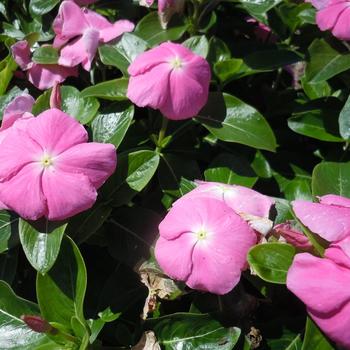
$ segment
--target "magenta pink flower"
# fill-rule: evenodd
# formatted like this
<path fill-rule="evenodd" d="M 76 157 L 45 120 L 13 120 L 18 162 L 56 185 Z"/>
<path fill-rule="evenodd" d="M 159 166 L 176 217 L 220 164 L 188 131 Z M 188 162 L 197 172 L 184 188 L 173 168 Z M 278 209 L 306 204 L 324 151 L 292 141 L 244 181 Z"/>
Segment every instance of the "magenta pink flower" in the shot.
<path fill-rule="evenodd" d="M 67 77 L 72 76 L 77 76 L 77 71 L 76 67 L 72 68 L 65 67 L 55 64 L 37 64 L 31 60 L 31 56 L 30 47 L 27 41 L 23 40 L 18 42 L 11 47 L 13 57 L 22 70 L 26 71 L 28 80 L 35 86 L 39 89 L 43 90 L 51 88 L 56 82 L 62 83 Z"/>
<path fill-rule="evenodd" d="M 56 34 L 54 42 L 54 46 L 58 48 L 62 47 L 58 63 L 63 66 L 72 67 L 81 64 L 85 70 L 90 70 L 92 62 L 96 54 L 99 45 L 120 37 L 123 33 L 132 31 L 134 28 L 134 24 L 127 20 L 120 20 L 112 24 L 102 16 L 92 11 L 85 8 L 81 8 L 72 1 L 63 1 L 59 9 L 58 16 L 54 19 L 53 28 Z"/>
<path fill-rule="evenodd" d="M 308 238 L 301 232 L 297 230 L 289 223 L 283 223 L 275 226 L 274 226 L 273 230 L 274 234 L 276 234 L 281 237 L 283 237 L 287 243 L 291 244 L 297 248 L 304 251 L 312 251 L 313 247 Z"/>
<path fill-rule="evenodd" d="M 246 267 L 246 257 L 248 250 L 256 243 L 257 238 L 255 233 L 244 220 L 221 200 L 210 198 L 187 197 L 181 201 L 181 205 L 174 205 L 159 226 L 160 237 L 156 243 L 155 252 L 156 258 L 164 272 L 173 279 L 183 281 L 192 288 L 217 294 L 226 294 L 239 282 L 241 273 Z"/>
<path fill-rule="evenodd" d="M 88 135 L 85 129 L 73 118 L 57 109 L 50 109 L 33 118 L 27 120 L 24 128 L 12 127 L 3 141 L 0 148 L 0 199 L 7 207 L 16 212 L 25 219 L 35 220 L 44 216 L 51 220 L 62 220 L 74 215 L 91 207 L 96 200 L 97 195 L 96 191 L 114 171 L 116 164 L 116 154 L 114 146 L 110 144 L 88 143 Z"/>
<path fill-rule="evenodd" d="M 320 203 L 314 203 L 302 200 L 297 200 L 292 203 L 294 212 L 299 220 L 312 231 L 328 241 L 332 242 L 341 240 L 350 235 L 350 199 L 341 196 L 333 195 L 326 195 L 318 198 Z"/>
<path fill-rule="evenodd" d="M 337 244 L 333 244 L 326 250 L 324 259 L 318 258 L 308 253 L 296 254 L 292 265 L 288 272 L 287 281 L 287 287 L 300 299 L 305 303 L 309 314 L 312 318 L 328 337 L 346 349 L 350 349 L 350 334 L 349 330 L 350 318 L 350 291 L 348 287 L 350 284 L 350 239 L 349 237 Z"/>
<path fill-rule="evenodd" d="M 349 0 L 315 0 L 311 2 L 318 10 L 316 17 L 316 22 L 319 28 L 324 31 L 327 30 L 331 30 L 333 35 L 339 39 L 344 40 L 350 40 L 350 15 Z"/>
<path fill-rule="evenodd" d="M 143 107 L 148 106 L 154 109 L 159 109 L 164 116 L 170 119 L 177 120 L 187 119 L 195 116 L 207 102 L 211 75 L 208 62 L 203 58 L 182 45 L 168 42 L 139 55 L 129 67 L 128 71 L 131 77 L 130 78 L 127 94 L 128 98 L 138 106 Z"/>

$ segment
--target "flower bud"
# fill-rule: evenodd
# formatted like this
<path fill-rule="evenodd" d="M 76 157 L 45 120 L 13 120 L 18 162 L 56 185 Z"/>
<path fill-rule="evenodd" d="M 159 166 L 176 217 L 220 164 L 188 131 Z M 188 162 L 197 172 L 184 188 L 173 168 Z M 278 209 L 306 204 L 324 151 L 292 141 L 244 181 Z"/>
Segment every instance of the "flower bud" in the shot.
<path fill-rule="evenodd" d="M 51 333 L 55 330 L 54 329 L 49 323 L 40 316 L 34 315 L 21 315 L 21 320 L 32 330 L 39 333 Z"/>

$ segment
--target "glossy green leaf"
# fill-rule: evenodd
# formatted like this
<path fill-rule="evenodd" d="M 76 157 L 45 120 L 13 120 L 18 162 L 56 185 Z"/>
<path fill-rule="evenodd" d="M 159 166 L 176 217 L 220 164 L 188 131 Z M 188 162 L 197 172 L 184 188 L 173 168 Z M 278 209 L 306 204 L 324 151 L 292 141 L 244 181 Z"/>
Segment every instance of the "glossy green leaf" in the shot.
<path fill-rule="evenodd" d="M 310 63 L 307 64 L 305 73 L 307 80 L 314 82 L 320 82 L 325 81 L 349 69 L 350 67 L 350 54 L 342 54 L 337 51 L 330 46 L 327 42 L 322 39 L 315 39 L 309 48 Z"/>
<path fill-rule="evenodd" d="M 342 136 L 345 140 L 350 141 L 350 96 L 349 96 L 344 106 L 339 115 L 339 128 L 341 136 Z"/>
<path fill-rule="evenodd" d="M 121 79 L 116 79 L 104 82 L 85 88 L 81 93 L 81 97 L 95 97 L 108 100 L 122 101 L 127 99 L 126 95 L 128 83 L 128 79 L 124 78 L 119 78 Z"/>
<path fill-rule="evenodd" d="M 187 29 L 187 25 L 184 21 L 182 17 L 178 16 L 174 16 L 168 25 L 168 29 L 163 29 L 160 24 L 157 12 L 151 12 L 140 20 L 137 25 L 134 32 L 135 34 L 147 42 L 149 46 L 153 47 L 162 42 L 169 41 L 174 41 L 180 39 Z"/>
<path fill-rule="evenodd" d="M 51 11 L 60 1 L 61 0 L 31 0 L 29 6 L 30 11 L 34 14 L 37 15 L 42 15 L 47 13 Z"/>
<path fill-rule="evenodd" d="M 302 350 L 316 349 L 319 350 L 335 350 L 336 348 L 332 346 L 330 342 L 328 341 L 326 337 L 320 330 L 311 318 L 307 317 L 305 333 L 302 348 Z"/>
<path fill-rule="evenodd" d="M 23 249 L 30 263 L 39 273 L 44 274 L 48 272 L 54 264 L 59 253 L 62 239 L 66 228 L 66 224 L 53 229 L 50 228 L 48 223 L 39 231 L 26 221 L 20 218 L 19 223 L 19 235 Z"/>
<path fill-rule="evenodd" d="M 268 243 L 264 244 L 258 245 L 250 249 L 247 260 L 250 266 L 259 277 L 268 282 L 280 284 L 285 284 L 288 270 L 292 263 L 296 250 L 292 245 L 283 243 Z"/>
<path fill-rule="evenodd" d="M 37 305 L 21 298 L 16 295 L 7 283 L 0 281 L 0 349 L 30 350 L 36 349 L 41 345 L 52 343 L 45 334 L 34 332 L 19 318 L 24 314 L 29 315 L 39 315 L 39 311 Z"/>
<path fill-rule="evenodd" d="M 62 241 L 60 253 L 54 265 L 49 272 L 44 275 L 37 273 L 37 296 L 42 316 L 49 321 L 60 323 L 71 330 L 71 319 L 74 315 L 81 322 L 85 325 L 83 306 L 87 281 L 87 277 L 85 265 L 82 257 L 77 247 L 71 239 L 66 236 Z"/>
<path fill-rule="evenodd" d="M 279 4 L 282 0 L 267 0 L 263 1 L 251 0 L 240 0 L 240 2 L 245 9 L 252 15 L 259 15 L 264 14 L 271 9 Z"/>
<path fill-rule="evenodd" d="M 99 46 L 99 52 L 101 60 L 105 65 L 110 65 L 116 67 L 122 71 L 123 75 L 127 76 L 128 74 L 127 70 L 132 61 L 142 52 L 146 51 L 147 47 L 147 42 L 135 35 L 131 33 L 125 33 L 122 37 L 120 41 L 115 44 L 110 45 L 110 44 Z"/>
<path fill-rule="evenodd" d="M 225 105 L 223 109 L 220 105 L 220 101 L 213 101 L 211 106 L 209 99 L 209 104 L 200 112 L 197 118 L 211 133 L 219 139 L 228 142 L 235 142 L 250 146 L 259 149 L 274 151 L 276 147 L 276 140 L 273 132 L 264 117 L 253 107 L 233 96 L 228 94 L 224 94 L 224 101 Z"/>
<path fill-rule="evenodd" d="M 312 191 L 314 196 L 321 196 L 327 194 L 335 194 L 347 197 L 350 197 L 350 163 L 322 162 L 315 167 L 313 171 L 312 178 Z"/>
<path fill-rule="evenodd" d="M 5 40 L 5 45 L 7 48 L 9 52 L 7 56 L 1 61 L 0 62 L 0 96 L 4 95 L 10 83 L 14 73 L 15 72 L 17 68 L 17 64 L 14 60 L 10 51 L 10 46 L 15 42 L 14 40 L 9 38 L 10 39 Z"/>
<path fill-rule="evenodd" d="M 38 48 L 34 51 L 32 59 L 35 63 L 42 64 L 56 64 L 58 63 L 59 55 L 58 49 L 55 48 L 51 46 L 43 46 Z"/>
<path fill-rule="evenodd" d="M 124 103 L 116 103 L 109 106 L 105 109 L 99 113 L 92 123 L 93 139 L 95 142 L 112 143 L 117 148 L 121 143 L 133 119 L 134 113 L 134 106 L 131 104 L 126 102 Z"/>
<path fill-rule="evenodd" d="M 229 184 L 241 185 L 244 186 L 251 187 L 254 185 L 258 178 L 247 160 L 243 157 L 226 153 L 222 153 L 211 162 L 208 167 L 204 172 L 205 180 Z"/>
<path fill-rule="evenodd" d="M 5 251 L 10 248 L 10 243 L 9 241 L 12 235 L 16 235 L 18 231 L 18 224 L 19 218 L 16 216 L 7 211 L 3 210 L 1 211 L 0 212 L 0 253 L 4 252 Z"/>
<path fill-rule="evenodd" d="M 114 205 L 121 205 L 126 203 L 139 192 L 145 188 L 154 175 L 158 167 L 160 158 L 158 153 L 148 150 L 142 150 L 128 153 L 122 153 L 118 159 L 118 171 L 112 176 L 104 187 L 102 193 L 105 198 L 113 202 Z"/>
<path fill-rule="evenodd" d="M 199 55 L 205 58 L 207 57 L 209 50 L 209 43 L 207 39 L 204 35 L 200 35 L 202 36 L 195 36 L 191 37 L 183 42 L 183 45 L 191 50 L 198 55 Z"/>
<path fill-rule="evenodd" d="M 240 329 L 234 327 L 226 328 L 217 321 L 213 319 L 207 314 L 194 314 L 178 313 L 158 318 L 154 320 L 150 320 L 158 341 L 165 350 L 176 350 L 180 349 L 193 350 L 232 350 L 239 338 L 241 333 Z"/>
<path fill-rule="evenodd" d="M 228 60 L 231 58 L 231 53 L 225 42 L 219 38 L 215 37 L 212 37 L 209 41 L 209 50 L 207 58 L 208 61 L 213 65 L 218 62 Z"/>

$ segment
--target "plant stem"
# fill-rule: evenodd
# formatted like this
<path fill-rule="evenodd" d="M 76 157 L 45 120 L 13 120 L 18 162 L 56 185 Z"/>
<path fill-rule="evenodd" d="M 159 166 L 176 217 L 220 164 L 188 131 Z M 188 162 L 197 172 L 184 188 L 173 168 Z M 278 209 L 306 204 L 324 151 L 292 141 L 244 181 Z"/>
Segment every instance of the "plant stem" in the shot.
<path fill-rule="evenodd" d="M 160 145 L 161 143 L 165 137 L 168 124 L 168 119 L 163 116 L 162 121 L 161 129 L 160 129 L 158 137 L 157 147 L 160 148 L 162 147 Z"/>

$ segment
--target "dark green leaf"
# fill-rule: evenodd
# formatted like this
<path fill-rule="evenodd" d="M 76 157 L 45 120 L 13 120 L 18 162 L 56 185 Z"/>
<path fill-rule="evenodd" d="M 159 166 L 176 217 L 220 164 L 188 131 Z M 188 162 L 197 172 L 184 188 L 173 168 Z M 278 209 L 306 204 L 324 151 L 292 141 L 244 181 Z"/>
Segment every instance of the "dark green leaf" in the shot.
<path fill-rule="evenodd" d="M 306 323 L 306 327 L 304 339 L 302 347 L 302 350 L 316 349 L 319 350 L 333 350 L 335 349 L 323 334 L 317 326 L 312 320 L 312 319 L 308 317 Z"/>
<path fill-rule="evenodd" d="M 124 78 L 119 79 L 111 80 L 88 87 L 81 91 L 81 97 L 95 97 L 108 100 L 122 101 L 127 99 L 126 94 L 128 83 L 128 79 Z"/>
<path fill-rule="evenodd" d="M 49 12 L 58 4 L 60 0 L 31 0 L 29 6 L 31 12 L 36 15 L 41 15 L 45 14 Z"/>
<path fill-rule="evenodd" d="M 349 96 L 344 106 L 339 115 L 339 128 L 341 136 L 342 136 L 345 140 L 350 141 L 350 96 Z"/>
<path fill-rule="evenodd" d="M 45 224 L 44 230 L 39 231 L 26 221 L 20 218 L 19 223 L 19 235 L 23 249 L 30 263 L 39 273 L 44 274 L 48 272 L 54 264 L 59 253 L 62 239 L 65 231 L 66 225 L 60 226 L 54 229 L 50 229 L 49 224 Z"/>
<path fill-rule="evenodd" d="M 265 281 L 280 284 L 285 284 L 288 270 L 292 263 L 294 256 L 296 253 L 295 249 L 292 245 L 283 243 L 265 243 L 251 248 L 248 254 L 248 262 L 256 274 Z"/>
<path fill-rule="evenodd" d="M 207 39 L 204 35 L 200 36 L 195 36 L 191 37 L 182 43 L 182 44 L 191 50 L 198 55 L 199 55 L 205 58 L 207 57 L 209 49 L 209 43 Z"/>

